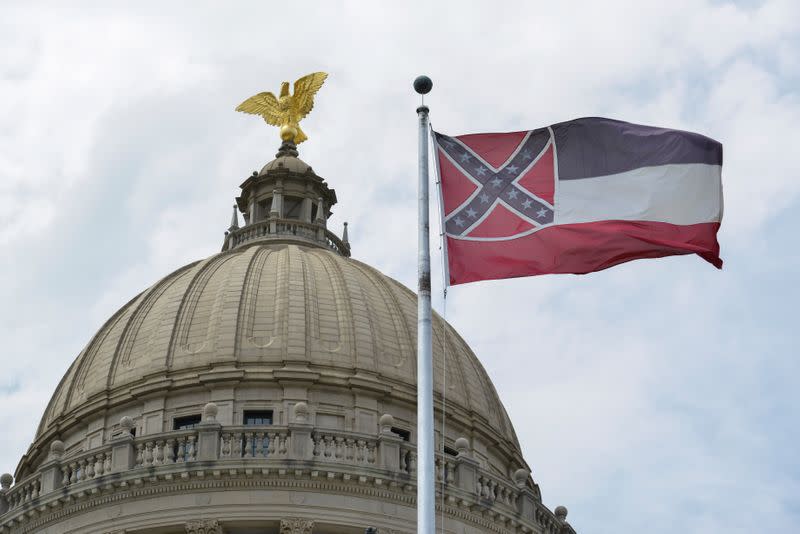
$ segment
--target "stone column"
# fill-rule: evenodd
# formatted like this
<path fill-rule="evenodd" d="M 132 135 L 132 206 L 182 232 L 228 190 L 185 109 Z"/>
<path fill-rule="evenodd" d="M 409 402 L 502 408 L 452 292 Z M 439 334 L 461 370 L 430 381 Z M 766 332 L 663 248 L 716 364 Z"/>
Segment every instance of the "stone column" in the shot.
<path fill-rule="evenodd" d="M 197 460 L 201 461 L 218 460 L 220 455 L 220 434 L 221 426 L 216 419 L 218 408 L 216 404 L 210 402 L 204 405 L 201 423 L 197 427 L 198 433 Z"/>
<path fill-rule="evenodd" d="M 378 463 L 379 467 L 395 474 L 400 471 L 400 449 L 403 439 L 392 432 L 391 429 L 394 423 L 394 419 L 392 415 L 388 414 L 383 414 L 379 420 L 380 428 L 378 439 Z"/>
<path fill-rule="evenodd" d="M 65 451 L 65 446 L 63 442 L 59 440 L 54 440 L 50 446 L 50 453 L 47 460 L 41 467 L 41 480 L 40 495 L 45 495 L 61 487 L 62 478 L 61 465 L 61 460 Z"/>
<path fill-rule="evenodd" d="M 289 443 L 288 458 L 292 460 L 309 460 L 313 458 L 313 442 L 311 437 L 313 426 L 308 423 L 308 405 L 304 402 L 298 402 L 293 407 L 293 417 L 289 425 L 290 438 Z"/>
<path fill-rule="evenodd" d="M 314 521 L 298 518 L 288 518 L 286 519 L 282 519 L 280 525 L 280 534 L 312 534 L 314 526 Z"/>
<path fill-rule="evenodd" d="M 518 512 L 522 517 L 531 521 L 535 519 L 536 501 L 534 493 L 527 485 L 528 478 L 530 477 L 530 472 L 526 469 L 520 467 L 513 475 L 514 483 L 520 491 L 517 501 L 517 508 Z"/>
<path fill-rule="evenodd" d="M 315 222 L 324 226 L 326 226 L 325 208 L 323 198 L 318 196 L 317 203 L 317 213 Z"/>
<path fill-rule="evenodd" d="M 134 446 L 134 438 L 130 431 L 134 428 L 134 422 L 129 416 L 123 416 L 120 420 L 120 427 L 122 430 L 121 434 L 112 438 L 111 443 L 112 449 L 111 472 L 114 473 L 127 471 L 135 466 L 136 456 Z"/>
<path fill-rule="evenodd" d="M 468 439 L 461 437 L 454 441 L 458 454 L 455 460 L 455 472 L 456 484 L 458 488 L 471 494 L 475 494 L 479 497 L 477 488 L 478 480 L 478 462 L 471 458 L 471 450 Z"/>
<path fill-rule="evenodd" d="M 274 235 L 277 231 L 277 227 L 276 220 L 282 218 L 282 188 L 275 188 L 273 191 L 273 195 L 271 204 L 271 208 L 268 216 L 269 218 L 269 233 Z"/>
<path fill-rule="evenodd" d="M 186 534 L 224 534 L 218 520 L 204 519 L 193 520 L 186 523 L 185 528 Z"/>
<path fill-rule="evenodd" d="M 312 210 L 312 198 L 304 198 L 302 202 L 302 221 L 308 223 L 312 222 L 311 216 Z"/>
<path fill-rule="evenodd" d="M 246 224 L 253 224 L 257 222 L 256 211 L 257 207 L 256 202 L 255 187 L 253 187 L 250 192 L 250 196 L 248 210 L 245 214 L 245 220 Z"/>

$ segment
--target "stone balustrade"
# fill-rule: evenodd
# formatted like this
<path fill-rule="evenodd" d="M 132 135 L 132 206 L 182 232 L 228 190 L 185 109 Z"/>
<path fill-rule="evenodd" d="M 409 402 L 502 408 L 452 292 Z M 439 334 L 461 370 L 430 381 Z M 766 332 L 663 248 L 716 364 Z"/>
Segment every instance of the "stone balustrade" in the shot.
<path fill-rule="evenodd" d="M 61 482 L 62 487 L 68 486 L 99 477 L 111 472 L 111 450 L 110 446 L 106 446 L 79 455 L 64 461 L 60 466 Z"/>
<path fill-rule="evenodd" d="M 416 447 L 390 431 L 387 424 L 375 435 L 314 427 L 304 421 L 288 425 L 243 426 L 221 425 L 214 419 L 215 410 L 209 410 L 210 416 L 194 428 L 135 437 L 126 429 L 101 447 L 71 455 L 65 454 L 63 444 L 57 440 L 51 446 L 51 453 L 34 473 L 10 487 L 11 477 L 6 474 L 0 496 L 0 532 L 5 532 L 4 525 L 13 525 L 36 515 L 36 511 L 46 510 L 98 492 L 108 492 L 148 483 L 202 477 L 235 476 L 239 474 L 316 479 L 336 480 L 346 483 L 368 484 L 405 495 L 406 501 L 416 491 Z M 542 505 L 527 471 L 520 469 L 509 478 L 487 471 L 474 459 L 465 440 L 458 440 L 458 455 L 436 454 L 437 493 L 444 491 L 447 505 L 472 511 L 479 510 L 481 515 L 515 527 L 521 532 L 571 533 L 572 529 Z"/>
<path fill-rule="evenodd" d="M 226 244 L 228 250 L 248 242 L 259 240 L 280 240 L 288 236 L 295 240 L 299 239 L 310 244 L 322 245 L 346 257 L 350 257 L 350 245 L 328 230 L 321 224 L 289 219 L 267 219 L 250 224 L 238 229 L 233 230 L 228 234 Z"/>
<path fill-rule="evenodd" d="M 197 432 L 193 430 L 184 430 L 144 436 L 134 440 L 135 456 L 134 467 L 148 467 L 195 461 L 197 454 Z"/>
<path fill-rule="evenodd" d="M 230 426 L 223 429 L 221 433 L 220 454 L 220 459 L 234 459 L 287 458 L 289 431 L 286 427 L 269 426 L 265 427 L 240 426 Z"/>
<path fill-rule="evenodd" d="M 353 464 L 354 465 L 374 466 L 377 461 L 377 439 L 363 434 L 349 433 L 338 431 L 319 429 L 312 433 L 313 448 L 312 453 L 314 460 Z"/>

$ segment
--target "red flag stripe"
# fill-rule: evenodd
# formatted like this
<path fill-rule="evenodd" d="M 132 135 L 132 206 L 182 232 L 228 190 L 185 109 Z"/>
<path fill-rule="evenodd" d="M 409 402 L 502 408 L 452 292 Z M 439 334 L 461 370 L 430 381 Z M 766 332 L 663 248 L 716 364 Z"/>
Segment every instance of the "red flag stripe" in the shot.
<path fill-rule="evenodd" d="M 450 284 L 454 285 L 486 279 L 497 279 L 555 273 L 583 274 L 608 268 L 634 259 L 653 258 L 679 254 L 698 254 L 718 268 L 722 266 L 716 234 L 720 226 L 718 222 L 696 224 L 683 226 L 651 221 L 601 221 L 589 223 L 568 224 L 548 227 L 515 240 L 512 248 L 504 241 L 469 241 L 447 236 L 447 249 Z"/>

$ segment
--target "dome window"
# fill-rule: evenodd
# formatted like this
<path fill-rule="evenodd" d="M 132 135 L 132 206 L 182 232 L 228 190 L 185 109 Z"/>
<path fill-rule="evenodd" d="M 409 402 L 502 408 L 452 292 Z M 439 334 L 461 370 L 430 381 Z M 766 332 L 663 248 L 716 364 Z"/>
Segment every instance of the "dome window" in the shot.
<path fill-rule="evenodd" d="M 251 426 L 272 425 L 273 419 L 273 410 L 255 410 L 253 411 L 245 411 L 243 417 L 244 425 Z"/>
<path fill-rule="evenodd" d="M 302 211 L 303 199 L 298 197 L 286 196 L 283 201 L 283 205 L 284 211 L 283 218 L 288 219 L 301 219 Z"/>
<path fill-rule="evenodd" d="M 267 199 L 259 202 L 259 220 L 263 220 L 267 218 L 272 208 L 272 204 L 273 200 L 271 196 Z"/>
<path fill-rule="evenodd" d="M 395 427 L 391 427 L 391 431 L 396 434 L 400 436 L 404 441 L 409 442 L 411 434 L 410 430 L 407 430 Z"/>
<path fill-rule="evenodd" d="M 194 428 L 200 423 L 202 418 L 200 414 L 195 414 L 197 415 L 192 415 L 174 418 L 173 423 L 173 430 L 185 430 Z"/>

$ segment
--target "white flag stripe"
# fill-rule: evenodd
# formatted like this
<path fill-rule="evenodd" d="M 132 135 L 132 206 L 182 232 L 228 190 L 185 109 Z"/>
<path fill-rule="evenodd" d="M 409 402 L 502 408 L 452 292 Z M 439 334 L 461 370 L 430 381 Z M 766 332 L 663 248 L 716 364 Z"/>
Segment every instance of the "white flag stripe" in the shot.
<path fill-rule="evenodd" d="M 721 167 L 717 165 L 701 164 L 670 164 L 661 166 L 645 167 L 613 175 L 559 181 L 554 224 L 567 224 L 611 220 L 656 221 L 682 225 L 722 221 Z"/>

